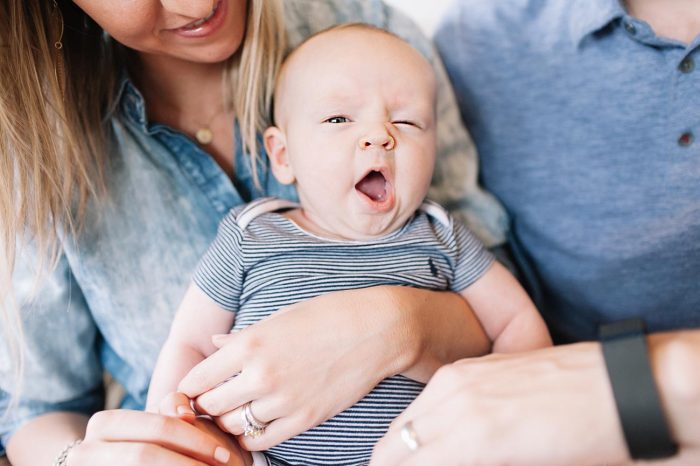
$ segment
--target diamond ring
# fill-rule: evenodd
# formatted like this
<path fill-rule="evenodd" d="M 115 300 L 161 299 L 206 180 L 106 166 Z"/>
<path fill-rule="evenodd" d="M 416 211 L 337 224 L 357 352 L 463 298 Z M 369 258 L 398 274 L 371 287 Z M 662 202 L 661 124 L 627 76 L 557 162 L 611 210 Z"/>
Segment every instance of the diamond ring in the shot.
<path fill-rule="evenodd" d="M 251 406 L 252 402 L 248 402 L 243 407 L 241 411 L 241 419 L 245 437 L 257 438 L 264 434 L 266 428 L 269 424 L 259 420 L 252 414 Z"/>

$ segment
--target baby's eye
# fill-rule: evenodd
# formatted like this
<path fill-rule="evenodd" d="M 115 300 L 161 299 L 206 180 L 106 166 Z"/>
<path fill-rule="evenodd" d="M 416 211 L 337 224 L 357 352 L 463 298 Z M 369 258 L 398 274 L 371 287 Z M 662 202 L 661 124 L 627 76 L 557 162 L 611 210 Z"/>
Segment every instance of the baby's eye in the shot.
<path fill-rule="evenodd" d="M 342 116 L 333 116 L 323 121 L 326 123 L 338 124 L 341 123 L 346 123 L 350 121 L 349 118 Z"/>
<path fill-rule="evenodd" d="M 420 128 L 420 126 L 417 122 L 409 120 L 398 120 L 391 122 L 395 125 L 405 125 L 412 126 L 418 128 Z"/>

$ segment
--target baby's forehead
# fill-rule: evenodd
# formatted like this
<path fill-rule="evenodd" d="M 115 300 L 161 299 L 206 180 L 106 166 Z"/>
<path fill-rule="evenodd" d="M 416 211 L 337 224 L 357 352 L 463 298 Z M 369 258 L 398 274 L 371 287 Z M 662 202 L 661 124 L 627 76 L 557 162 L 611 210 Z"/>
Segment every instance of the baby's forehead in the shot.
<path fill-rule="evenodd" d="M 425 57 L 407 42 L 391 33 L 371 26 L 354 24 L 330 29 L 317 34 L 306 40 L 287 57 L 280 71 L 275 92 L 275 112 L 278 113 L 285 100 L 300 94 L 301 90 L 312 90 L 324 79 L 336 83 L 341 96 L 343 86 L 351 83 L 353 79 L 362 80 L 362 70 L 370 67 L 389 68 L 395 71 L 397 80 L 413 79 L 424 82 L 426 86 L 435 87 L 432 67 Z"/>
<path fill-rule="evenodd" d="M 357 53 L 365 52 L 367 59 L 373 54 L 381 52 L 390 53 L 405 53 L 413 56 L 413 58 L 424 62 L 429 65 L 426 59 L 405 40 L 388 31 L 370 25 L 359 23 L 352 23 L 331 28 L 312 35 L 303 42 L 288 55 L 282 66 L 283 70 L 288 70 L 307 66 L 309 61 L 318 63 L 328 58 L 340 58 Z"/>

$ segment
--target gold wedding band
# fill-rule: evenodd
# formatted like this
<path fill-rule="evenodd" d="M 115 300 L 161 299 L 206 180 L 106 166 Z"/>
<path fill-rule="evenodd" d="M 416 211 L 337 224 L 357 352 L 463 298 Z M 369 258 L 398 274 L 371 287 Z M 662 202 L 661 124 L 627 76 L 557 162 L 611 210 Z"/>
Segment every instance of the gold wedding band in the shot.
<path fill-rule="evenodd" d="M 417 435 L 413 427 L 412 421 L 407 421 L 401 429 L 400 434 L 401 439 L 408 449 L 412 451 L 416 451 L 420 447 L 420 443 Z"/>

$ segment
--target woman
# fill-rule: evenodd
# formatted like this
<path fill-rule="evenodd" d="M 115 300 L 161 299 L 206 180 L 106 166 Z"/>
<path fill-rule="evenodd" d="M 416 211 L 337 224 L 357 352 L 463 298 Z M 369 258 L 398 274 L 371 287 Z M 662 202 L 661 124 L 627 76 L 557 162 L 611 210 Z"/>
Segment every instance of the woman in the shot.
<path fill-rule="evenodd" d="M 233 206 L 263 194 L 294 197 L 270 176 L 258 154 L 257 133 L 264 125 L 274 77 L 283 48 L 284 35 L 277 3 L 269 0 L 127 0 L 28 1 L 13 0 L 1 6 L 0 141 L 3 187 L 0 202 L 4 246 L 13 272 L 12 295 L 21 311 L 3 312 L 5 335 L 14 335 L 19 315 L 25 335 L 3 352 L 3 361 L 16 361 L 10 350 L 24 348 L 22 387 L 11 386 L 12 376 L 2 369 L 0 407 L 13 407 L 0 425 L 3 443 L 14 466 L 48 464 L 61 454 L 74 466 L 89 464 L 240 464 L 226 452 L 227 437 L 210 435 L 211 425 L 199 424 L 200 430 L 175 419 L 129 410 L 104 411 L 89 417 L 103 407 L 102 372 L 106 369 L 127 388 L 123 408 L 142 409 L 152 366 L 195 263 L 214 237 L 219 220 Z M 456 295 L 384 287 L 323 296 L 280 315 L 224 348 L 234 354 L 257 354 L 244 369 L 257 372 L 261 383 L 279 383 L 279 395 L 288 398 L 287 434 L 289 438 L 351 405 L 386 375 L 399 373 L 424 381 L 443 363 L 487 351 L 488 343 L 473 316 Z M 432 197 L 471 205 L 471 227 L 492 243 L 498 239 L 501 212 L 493 200 L 476 189 L 474 155 L 454 151 L 470 145 L 459 125 L 457 110 L 441 69 L 439 99 L 442 181 Z M 393 29 L 430 54 L 429 47 L 410 24 L 376 0 L 314 2 L 290 0 L 285 2 L 289 40 L 296 43 L 311 32 L 336 22 L 362 20 Z M 299 376 L 291 380 L 276 380 L 292 367 Z M 305 337 L 328 334 L 326 328 L 334 328 L 331 339 Z"/>

